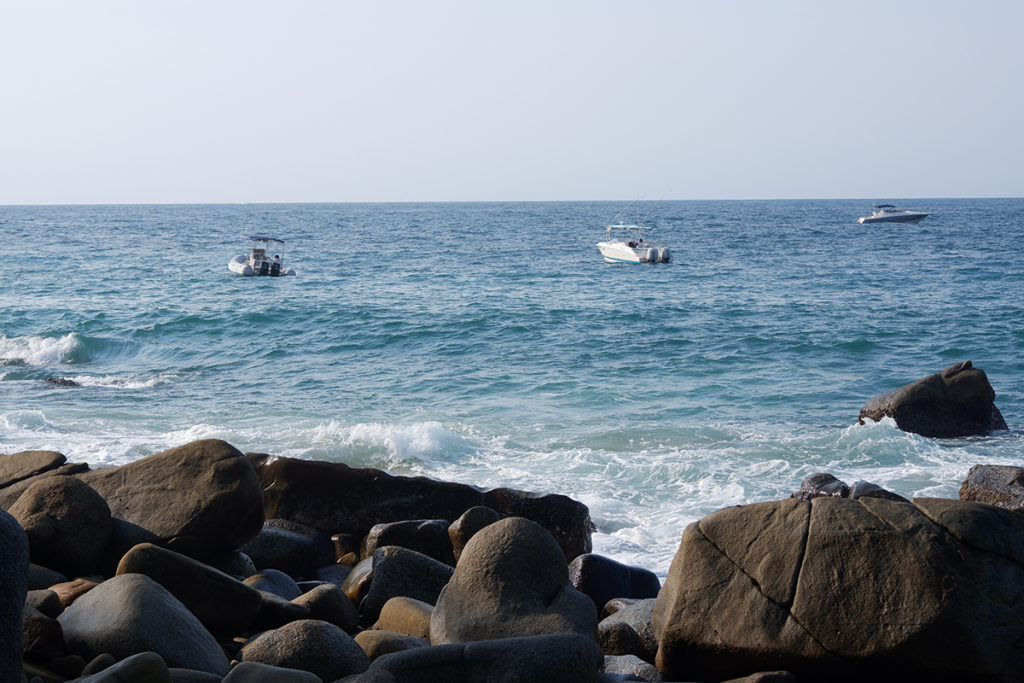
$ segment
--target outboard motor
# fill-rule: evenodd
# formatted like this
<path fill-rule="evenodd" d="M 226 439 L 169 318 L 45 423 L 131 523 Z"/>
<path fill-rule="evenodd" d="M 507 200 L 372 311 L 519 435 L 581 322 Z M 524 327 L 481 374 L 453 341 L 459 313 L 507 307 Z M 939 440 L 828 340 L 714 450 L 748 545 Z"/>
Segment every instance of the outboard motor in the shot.
<path fill-rule="evenodd" d="M 669 247 L 660 247 L 658 258 L 660 262 L 665 263 L 670 262 L 671 258 L 671 253 Z"/>
<path fill-rule="evenodd" d="M 264 276 L 268 275 L 269 271 L 269 262 L 265 261 L 261 261 L 259 269 L 259 275 Z"/>
<path fill-rule="evenodd" d="M 280 275 L 281 266 L 280 262 L 273 262 L 270 267 L 270 276 L 275 277 Z"/>
<path fill-rule="evenodd" d="M 648 248 L 646 251 L 645 261 L 649 263 L 653 263 L 657 262 L 658 258 L 658 253 L 657 249 L 653 248 Z"/>

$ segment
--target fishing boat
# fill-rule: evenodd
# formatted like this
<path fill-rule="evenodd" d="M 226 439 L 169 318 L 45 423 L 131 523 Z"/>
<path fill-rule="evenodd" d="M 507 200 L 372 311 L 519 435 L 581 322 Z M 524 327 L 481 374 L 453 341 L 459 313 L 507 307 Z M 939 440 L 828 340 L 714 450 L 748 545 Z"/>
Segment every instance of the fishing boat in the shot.
<path fill-rule="evenodd" d="M 858 224 L 881 222 L 892 222 L 911 223 L 918 222 L 930 214 L 909 210 L 900 210 L 891 204 L 875 204 L 874 210 L 870 216 L 862 216 L 857 221 Z"/>
<path fill-rule="evenodd" d="M 665 244 L 645 239 L 644 234 L 653 228 L 644 225 L 619 223 L 606 226 L 606 240 L 596 244 L 605 261 L 612 263 L 668 263 L 671 259 L 671 251 Z"/>
<path fill-rule="evenodd" d="M 606 263 L 668 263 L 671 259 L 671 252 L 668 246 L 645 238 L 645 234 L 653 230 L 653 227 L 643 225 L 645 219 L 635 224 L 626 224 L 621 221 L 615 223 L 631 204 L 614 218 L 612 223 L 606 226 L 606 239 L 596 244 Z"/>
<path fill-rule="evenodd" d="M 247 253 L 239 254 L 228 262 L 228 268 L 231 272 L 245 276 L 277 276 L 296 275 L 294 269 L 283 267 L 283 249 L 284 241 L 276 237 L 265 235 L 243 235 L 244 238 L 250 241 L 250 247 Z M 277 247 L 272 250 L 278 252 L 271 256 L 271 244 Z"/>

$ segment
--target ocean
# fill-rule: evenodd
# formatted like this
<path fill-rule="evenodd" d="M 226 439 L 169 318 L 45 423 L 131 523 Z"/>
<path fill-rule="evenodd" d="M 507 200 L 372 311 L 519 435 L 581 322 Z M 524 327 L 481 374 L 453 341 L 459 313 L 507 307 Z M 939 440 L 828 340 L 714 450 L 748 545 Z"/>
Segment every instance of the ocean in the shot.
<path fill-rule="evenodd" d="M 847 482 L 870 481 L 902 495 L 954 497 L 974 463 L 1024 464 L 1024 199 L 915 199 L 897 203 L 933 214 L 918 224 L 857 225 L 873 200 L 637 202 L 621 217 L 647 220 L 674 252 L 669 265 L 605 264 L 595 246 L 608 222 L 630 202 L 0 206 L 0 453 L 46 448 L 94 466 L 120 465 L 200 438 L 223 438 L 243 451 L 328 461 L 472 484 L 566 494 L 588 505 L 596 526 L 595 552 L 665 574 L 686 525 L 722 507 L 788 497 L 808 474 L 827 471 Z M 968 359 L 987 373 L 1010 432 L 946 441 L 902 433 L 889 421 L 857 426 L 858 411 L 869 398 Z M 252 232 L 284 238 L 283 255 L 295 278 L 242 278 L 226 269 Z M 46 383 L 51 376 L 74 380 L 76 388 Z"/>

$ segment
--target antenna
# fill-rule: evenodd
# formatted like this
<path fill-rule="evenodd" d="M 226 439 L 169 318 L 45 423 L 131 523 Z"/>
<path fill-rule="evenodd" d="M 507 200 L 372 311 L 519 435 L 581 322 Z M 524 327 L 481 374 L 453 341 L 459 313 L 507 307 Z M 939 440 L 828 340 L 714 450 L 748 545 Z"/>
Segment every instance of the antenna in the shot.
<path fill-rule="evenodd" d="M 617 214 L 613 218 L 611 222 L 613 225 L 617 221 L 622 214 L 626 211 L 634 204 L 639 200 L 635 199 L 632 201 Z"/>
<path fill-rule="evenodd" d="M 655 209 L 660 201 L 664 200 L 664 195 L 653 204 L 651 208 L 643 217 L 640 222 L 640 226 L 644 224 L 649 216 Z"/>

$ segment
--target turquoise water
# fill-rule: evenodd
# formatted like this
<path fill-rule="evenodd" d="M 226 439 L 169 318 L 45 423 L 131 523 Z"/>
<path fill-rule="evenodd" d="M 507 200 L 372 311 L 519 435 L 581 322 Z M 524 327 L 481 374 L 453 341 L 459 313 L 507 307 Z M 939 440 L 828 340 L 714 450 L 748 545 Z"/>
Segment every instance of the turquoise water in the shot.
<path fill-rule="evenodd" d="M 671 265 L 604 264 L 594 246 L 624 202 L 0 207 L 4 271 L 0 299 L 0 452 L 48 448 L 96 465 L 125 463 L 198 438 L 224 438 L 243 450 L 336 461 L 493 487 L 505 486 L 570 495 L 589 505 L 597 527 L 595 550 L 664 573 L 686 524 L 723 506 L 788 496 L 810 472 L 828 471 L 849 482 L 866 479 L 901 494 L 955 496 L 967 469 L 978 462 L 1024 463 L 1024 286 L 1024 199 L 921 199 L 899 204 L 934 214 L 918 225 L 856 225 L 872 201 L 686 201 L 657 203 L 649 219 L 674 252 Z M 982 438 L 943 441 L 903 434 L 891 424 L 854 425 L 866 399 L 968 358 L 987 372 L 1011 432 Z M 228 273 L 226 262 L 245 247 L 241 233 L 266 232 L 285 238 L 284 261 L 299 272 L 295 278 L 242 278 Z M 83 386 L 57 387 L 42 381 L 57 375 Z"/>

